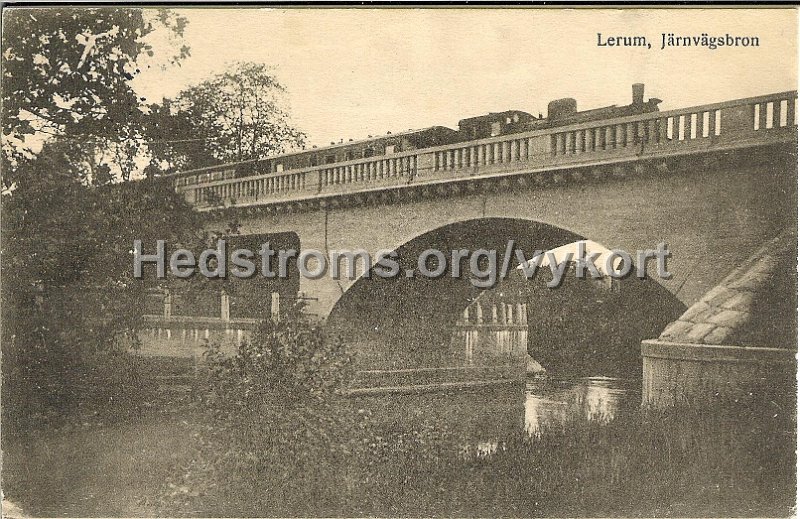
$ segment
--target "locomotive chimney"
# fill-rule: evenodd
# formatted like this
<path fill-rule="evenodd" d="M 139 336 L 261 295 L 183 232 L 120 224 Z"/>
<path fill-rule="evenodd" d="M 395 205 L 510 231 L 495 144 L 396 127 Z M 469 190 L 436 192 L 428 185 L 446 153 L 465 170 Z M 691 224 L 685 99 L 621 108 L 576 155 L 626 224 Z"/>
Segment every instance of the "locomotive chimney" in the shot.
<path fill-rule="evenodd" d="M 636 83 L 632 85 L 632 105 L 642 105 L 644 102 L 644 91 L 645 85 L 641 83 Z"/>

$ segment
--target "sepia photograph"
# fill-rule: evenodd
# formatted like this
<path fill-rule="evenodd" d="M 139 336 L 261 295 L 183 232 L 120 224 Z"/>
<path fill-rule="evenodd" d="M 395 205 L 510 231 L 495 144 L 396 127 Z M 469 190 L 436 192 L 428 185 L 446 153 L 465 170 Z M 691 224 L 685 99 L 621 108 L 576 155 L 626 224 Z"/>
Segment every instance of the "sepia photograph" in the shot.
<path fill-rule="evenodd" d="M 0 484 L 3 518 L 62 517 L 789 517 L 797 516 L 798 199 L 797 8 L 789 6 L 566 6 L 430 4 L 7 3 L 1 7 L 2 191 L 0 198 Z"/>

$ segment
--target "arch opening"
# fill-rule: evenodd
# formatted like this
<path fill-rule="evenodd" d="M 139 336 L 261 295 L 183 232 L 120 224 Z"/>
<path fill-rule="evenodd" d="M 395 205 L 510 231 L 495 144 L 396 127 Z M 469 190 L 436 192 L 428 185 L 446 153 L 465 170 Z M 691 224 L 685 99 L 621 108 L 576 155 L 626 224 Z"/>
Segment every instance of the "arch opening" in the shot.
<path fill-rule="evenodd" d="M 534 279 L 526 280 L 522 275 L 512 275 L 490 287 L 476 287 L 469 273 L 469 259 L 463 259 L 460 277 L 452 277 L 450 268 L 439 278 L 397 276 L 388 280 L 374 275 L 374 270 L 354 283 L 337 302 L 328 319 L 328 328 L 352 345 L 359 365 L 371 369 L 387 369 L 452 366 L 489 363 L 508 354 L 523 335 L 527 344 L 522 347 L 546 368 L 584 373 L 592 366 L 606 366 L 609 374 L 640 367 L 638 345 L 642 339 L 655 336 L 686 307 L 655 280 L 630 278 L 618 281 L 613 291 L 594 280 L 567 275 L 560 288 L 550 289 L 543 285 L 552 279 L 549 268 L 541 269 Z M 497 250 L 499 266 L 510 239 L 530 259 L 534 252 L 550 250 L 585 238 L 571 231 L 542 222 L 515 218 L 480 218 L 447 225 L 416 237 L 396 249 L 401 274 L 416 267 L 420 254 L 429 249 L 441 250 L 449 261 L 453 250 Z M 516 330 L 526 333 L 490 346 L 489 350 L 473 342 L 472 352 L 464 333 L 471 318 L 475 328 L 497 331 Z M 481 323 L 476 322 L 475 306 L 490 299 L 495 303 L 482 310 Z M 512 257 L 509 273 L 519 265 L 518 257 Z"/>

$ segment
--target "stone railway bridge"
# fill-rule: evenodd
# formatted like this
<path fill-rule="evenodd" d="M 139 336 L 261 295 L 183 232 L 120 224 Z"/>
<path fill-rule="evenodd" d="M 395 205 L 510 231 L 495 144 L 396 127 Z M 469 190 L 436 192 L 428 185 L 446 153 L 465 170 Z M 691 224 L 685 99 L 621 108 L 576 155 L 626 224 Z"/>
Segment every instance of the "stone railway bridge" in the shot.
<path fill-rule="evenodd" d="M 636 301 L 626 312 L 653 311 L 630 323 L 638 340 L 655 338 L 673 321 L 702 298 L 766 242 L 797 225 L 797 130 L 796 91 L 547 129 L 296 170 L 193 184 L 182 182 L 176 188 L 199 210 L 207 213 L 209 229 L 223 228 L 234 220 L 239 226 L 239 239 L 252 238 L 257 244 L 280 235 L 301 248 L 323 251 L 396 249 L 404 268 L 416 265 L 417 254 L 426 249 L 495 249 L 502 253 L 511 238 L 524 250 L 550 249 L 584 238 L 631 253 L 667 242 L 672 255 L 667 263 L 672 279 L 624 280 L 642 286 L 628 296 Z M 292 289 L 308 299 L 308 309 L 360 345 L 368 358 L 387 358 L 391 351 L 424 358 L 424 347 L 465 337 L 464 329 L 508 328 L 517 341 L 533 341 L 531 332 L 541 320 L 535 302 L 518 287 L 504 290 L 503 283 L 489 292 L 474 287 L 467 278 L 333 279 L 328 274 L 317 279 L 294 278 Z M 249 324 L 244 318 L 234 325 L 224 307 L 220 316 L 208 317 L 193 330 L 190 318 L 173 319 L 168 312 L 152 319 L 152 334 L 198 338 L 200 328 L 219 328 L 240 336 Z M 596 298 L 584 295 L 569 305 L 592 306 Z M 535 345 L 508 346 L 516 352 L 535 349 Z M 482 309 L 480 297 L 492 300 Z M 617 316 L 612 307 L 604 315 Z M 381 367 L 404 367 L 389 363 Z"/>

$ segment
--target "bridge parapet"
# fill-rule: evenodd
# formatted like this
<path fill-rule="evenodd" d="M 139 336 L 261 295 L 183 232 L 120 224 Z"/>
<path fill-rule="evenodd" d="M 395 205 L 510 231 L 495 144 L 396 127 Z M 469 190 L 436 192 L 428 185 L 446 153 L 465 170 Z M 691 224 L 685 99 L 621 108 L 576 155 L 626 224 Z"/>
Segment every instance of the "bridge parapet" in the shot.
<path fill-rule="evenodd" d="M 533 173 L 576 167 L 609 164 L 649 158 L 653 159 L 790 142 L 797 139 L 797 91 L 762 96 L 673 110 L 582 123 L 542 130 L 512 134 L 436 147 L 282 172 L 197 183 L 207 173 L 181 176 L 175 187 L 199 210 L 211 210 L 230 207 L 247 207 L 324 199 L 343 195 L 414 186 L 447 183 L 474 178 L 486 178 Z M 232 170 L 230 165 L 219 166 L 220 171 Z"/>

